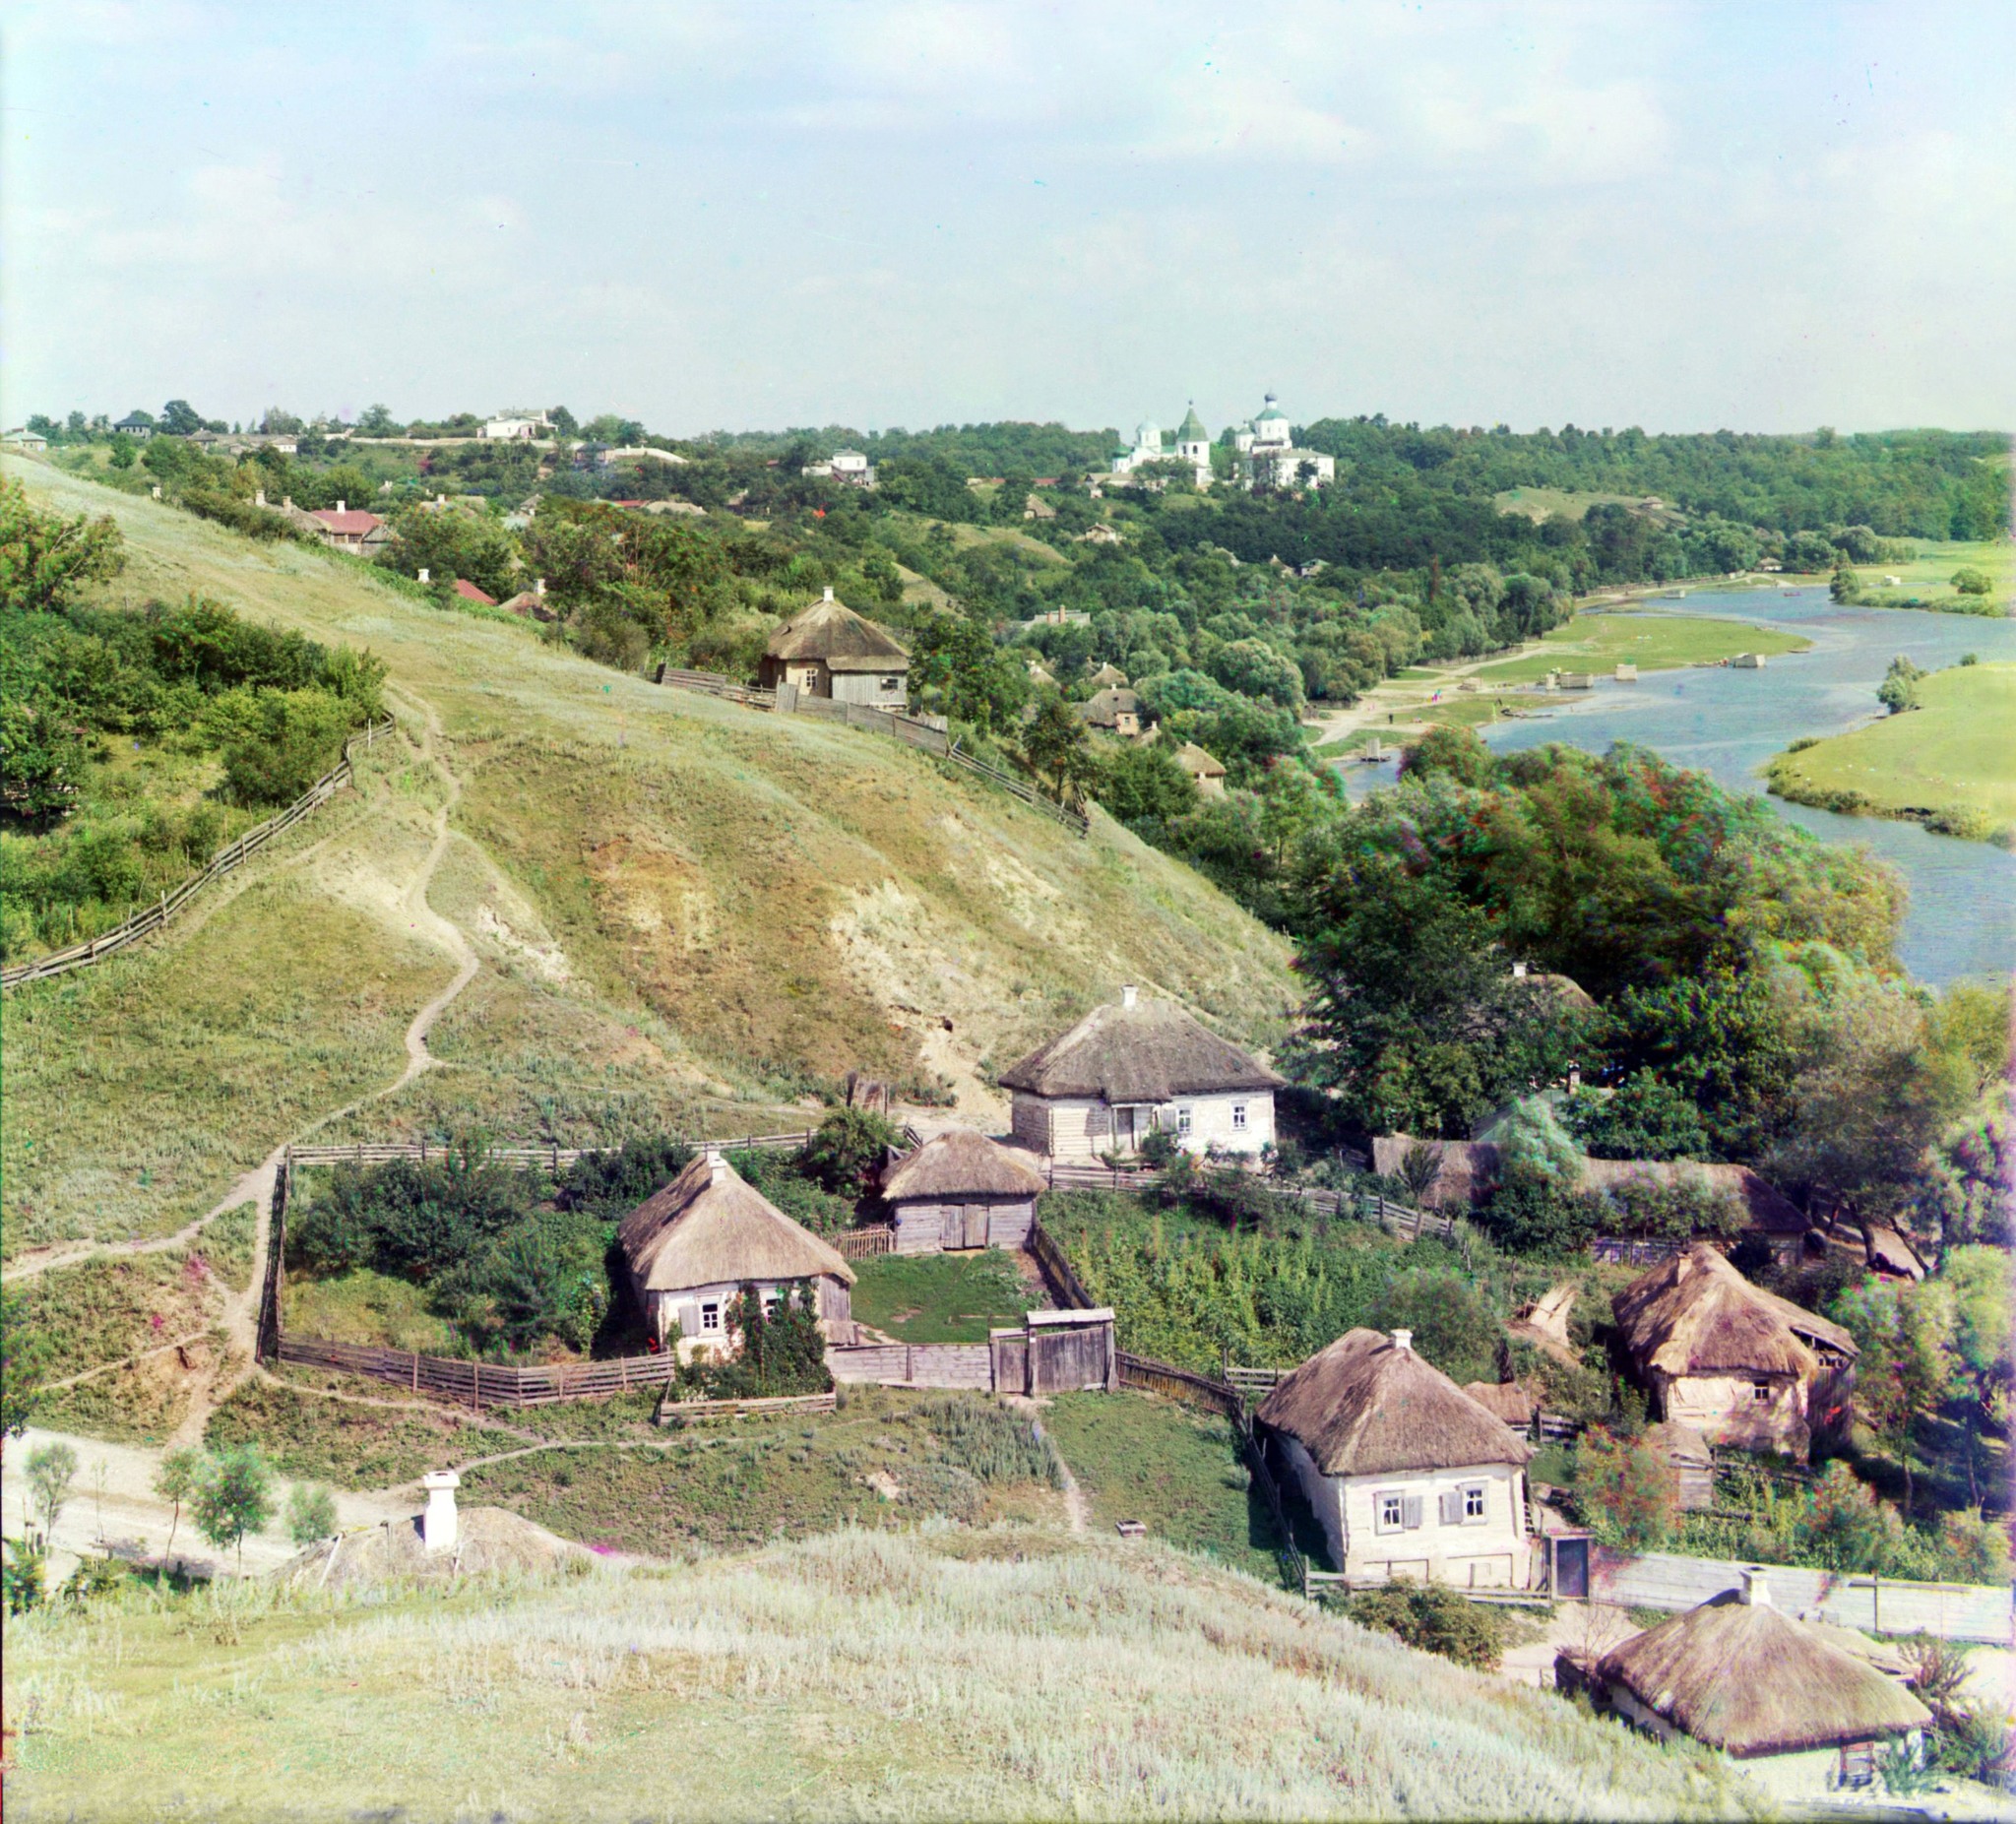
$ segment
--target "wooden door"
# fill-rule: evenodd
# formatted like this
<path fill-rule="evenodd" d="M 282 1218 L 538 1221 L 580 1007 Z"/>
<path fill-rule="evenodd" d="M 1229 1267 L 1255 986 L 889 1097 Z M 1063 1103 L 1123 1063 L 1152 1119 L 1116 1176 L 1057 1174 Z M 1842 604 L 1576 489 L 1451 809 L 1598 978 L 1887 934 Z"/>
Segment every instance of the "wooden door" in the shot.
<path fill-rule="evenodd" d="M 984 1204 L 970 1204 L 964 1207 L 964 1245 L 969 1248 L 982 1248 L 987 1245 L 989 1207 Z"/>
<path fill-rule="evenodd" d="M 943 1208 L 941 1246 L 947 1250 L 955 1250 L 965 1246 L 965 1212 L 962 1205 L 950 1205 Z"/>
<path fill-rule="evenodd" d="M 1555 1587 L 1550 1594 L 1557 1600 L 1586 1600 L 1589 1593 L 1589 1540 L 1585 1538 L 1573 1539 L 1556 1539 L 1553 1542 Z"/>

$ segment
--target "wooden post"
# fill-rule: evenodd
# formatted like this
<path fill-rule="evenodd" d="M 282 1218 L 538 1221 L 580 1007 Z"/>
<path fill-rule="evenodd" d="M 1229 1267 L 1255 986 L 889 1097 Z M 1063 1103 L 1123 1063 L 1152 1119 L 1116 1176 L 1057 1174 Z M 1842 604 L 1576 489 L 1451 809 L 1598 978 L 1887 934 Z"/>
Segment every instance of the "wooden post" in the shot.
<path fill-rule="evenodd" d="M 411 1390 L 414 1396 L 417 1396 L 418 1386 L 419 1352 L 415 1350 L 411 1352 Z"/>
<path fill-rule="evenodd" d="M 472 1407 L 473 1411 L 480 1411 L 480 1361 L 472 1362 Z"/>

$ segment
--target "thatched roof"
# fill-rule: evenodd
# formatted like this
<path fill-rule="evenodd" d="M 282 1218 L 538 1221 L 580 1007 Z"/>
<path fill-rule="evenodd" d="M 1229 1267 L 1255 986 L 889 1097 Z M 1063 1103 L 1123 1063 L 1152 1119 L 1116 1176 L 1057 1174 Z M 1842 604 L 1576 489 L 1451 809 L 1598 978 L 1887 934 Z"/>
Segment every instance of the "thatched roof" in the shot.
<path fill-rule="evenodd" d="M 1540 1298 L 1520 1311 L 1505 1325 L 1508 1336 L 1532 1343 L 1554 1359 L 1572 1367 L 1580 1364 L 1570 1331 L 1570 1316 L 1580 1289 L 1580 1281 L 1571 1279 L 1556 1283 Z"/>
<path fill-rule="evenodd" d="M 1495 1415 L 1506 1424 L 1521 1432 L 1530 1427 L 1542 1407 L 1537 1395 L 1522 1383 L 1515 1380 L 1506 1382 L 1474 1382 L 1465 1384 L 1461 1390 L 1466 1396 Z"/>
<path fill-rule="evenodd" d="M 1925 1276 L 1924 1262 L 1909 1238 L 1895 1228 L 1883 1226 L 1871 1226 L 1866 1234 L 1866 1261 L 1873 1271 L 1921 1282 Z"/>
<path fill-rule="evenodd" d="M 1181 769 L 1194 777 L 1209 778 L 1224 778 L 1227 770 L 1209 751 L 1194 743 L 1186 742 L 1175 753 L 1174 758 Z"/>
<path fill-rule="evenodd" d="M 1626 1347 L 1639 1366 L 1674 1376 L 1736 1373 L 1769 1373 L 1810 1378 L 1820 1370 L 1816 1347 L 1854 1358 L 1859 1351 L 1848 1331 L 1748 1282 L 1716 1248 L 1699 1243 L 1641 1277 L 1613 1298 L 1613 1308 Z"/>
<path fill-rule="evenodd" d="M 888 631 L 839 601 L 829 589 L 821 599 L 813 602 L 785 621 L 772 635 L 766 647 L 766 656 L 777 660 L 821 660 L 833 671 L 874 671 L 907 668 L 910 654 Z"/>
<path fill-rule="evenodd" d="M 1089 681 L 1098 688 L 1126 687 L 1130 681 L 1126 674 L 1110 662 L 1104 662 L 1092 675 Z"/>
<path fill-rule="evenodd" d="M 1813 1627 L 1732 1591 L 1639 1634 L 1603 1657 L 1596 1668 L 1599 1678 L 1627 1687 L 1641 1702 L 1698 1740 L 1738 1758 L 1810 1749 L 1907 1732 L 1930 1722 L 1930 1712 L 1914 1695 Z"/>
<path fill-rule="evenodd" d="M 1115 727 L 1121 715 L 1141 715 L 1142 702 L 1138 693 L 1131 688 L 1109 687 L 1102 689 L 1078 708 L 1078 716 L 1092 726 Z"/>
<path fill-rule="evenodd" d="M 1713 1469 L 1713 1450 L 1704 1435 L 1693 1427 L 1674 1421 L 1665 1421 L 1647 1426 L 1643 1434 L 1644 1441 L 1676 1468 Z"/>
<path fill-rule="evenodd" d="M 718 1154 L 704 1153 L 622 1221 L 617 1237 L 637 1283 L 644 1290 L 666 1291 L 711 1285 L 788 1281 L 826 1276 L 851 1284 L 856 1277 L 843 1257 L 829 1244 L 792 1221 L 746 1181 Z"/>
<path fill-rule="evenodd" d="M 1360 1328 L 1349 1331 L 1280 1381 L 1258 1411 L 1259 1419 L 1298 1440 L 1325 1475 L 1352 1476 L 1527 1462 L 1532 1450 L 1502 1419 L 1392 1335 Z"/>
<path fill-rule="evenodd" d="M 1047 1098 L 1102 1097 L 1110 1103 L 1161 1104 L 1184 1095 L 1238 1091 L 1272 1091 L 1286 1081 L 1199 1023 L 1188 1011 L 1167 1000 L 1134 998 L 1130 988 L 1120 1002 L 1102 1005 L 1063 1035 L 1017 1062 L 998 1077 L 1001 1086 Z"/>
<path fill-rule="evenodd" d="M 882 1195 L 887 1202 L 956 1200 L 962 1197 L 1032 1197 L 1043 1191 L 1047 1184 L 1024 1152 L 1001 1145 L 970 1129 L 954 1128 L 942 1132 L 890 1166 L 883 1177 Z"/>

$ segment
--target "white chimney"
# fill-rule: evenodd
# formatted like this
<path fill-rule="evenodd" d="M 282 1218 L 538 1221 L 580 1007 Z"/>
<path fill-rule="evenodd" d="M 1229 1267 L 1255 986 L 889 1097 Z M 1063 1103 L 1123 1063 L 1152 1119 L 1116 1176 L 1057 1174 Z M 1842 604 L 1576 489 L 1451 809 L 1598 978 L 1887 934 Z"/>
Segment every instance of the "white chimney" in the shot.
<path fill-rule="evenodd" d="M 1524 979 L 1528 973 L 1528 965 L 1522 961 L 1512 963 L 1512 975 L 1515 979 Z"/>
<path fill-rule="evenodd" d="M 336 505 L 336 512 L 340 515 L 346 512 L 346 502 L 341 498 Z"/>
<path fill-rule="evenodd" d="M 535 577 L 534 592 L 536 596 L 542 598 L 547 591 L 544 577 Z"/>
<path fill-rule="evenodd" d="M 154 484 L 151 489 L 152 499 L 158 500 L 162 498 L 162 490 L 160 484 Z"/>
<path fill-rule="evenodd" d="M 834 592 L 832 586 L 825 586 L 823 593 L 823 600 L 829 602 L 834 600 Z"/>
<path fill-rule="evenodd" d="M 428 1498 L 421 1520 L 424 1549 L 431 1552 L 455 1549 L 459 1535 L 459 1521 L 454 1490 L 459 1486 L 460 1476 L 453 1469 L 426 1473 L 420 1480 Z"/>
<path fill-rule="evenodd" d="M 267 505 L 266 497 L 263 488 L 255 491 L 255 505 L 263 507 Z"/>
<path fill-rule="evenodd" d="M 1123 1008 L 1134 1008 L 1137 1004 L 1137 987 L 1133 984 L 1122 985 L 1121 994 L 1121 1004 Z"/>
<path fill-rule="evenodd" d="M 417 570 L 417 581 L 424 585 L 430 581 L 430 572 L 428 567 L 422 566 Z"/>
<path fill-rule="evenodd" d="M 1746 1567 L 1741 1572 L 1743 1582 L 1741 1601 L 1745 1605 L 1768 1608 L 1774 1606 L 1765 1572 L 1761 1567 Z"/>
<path fill-rule="evenodd" d="M 717 1149 L 710 1147 L 705 1155 L 711 1183 L 721 1183 L 727 1175 L 728 1167 L 723 1154 Z"/>
<path fill-rule="evenodd" d="M 1412 1330 L 1403 1328 L 1391 1331 L 1392 1344 L 1395 1350 L 1401 1352 L 1411 1352 L 1412 1345 Z"/>
<path fill-rule="evenodd" d="M 283 506 L 284 510 L 292 511 L 293 504 L 290 496 L 284 496 Z"/>
<path fill-rule="evenodd" d="M 437 493 L 437 505 L 446 507 L 446 498 L 445 493 Z"/>

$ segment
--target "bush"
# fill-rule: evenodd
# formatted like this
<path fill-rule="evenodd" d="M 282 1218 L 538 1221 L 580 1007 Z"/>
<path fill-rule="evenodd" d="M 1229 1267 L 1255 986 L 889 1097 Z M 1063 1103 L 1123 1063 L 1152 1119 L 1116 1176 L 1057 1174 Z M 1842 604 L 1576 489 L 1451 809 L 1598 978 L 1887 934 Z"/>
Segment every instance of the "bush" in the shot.
<path fill-rule="evenodd" d="M 1992 588 L 1992 580 L 1986 572 L 1975 567 L 1961 567 L 1951 578 L 1952 585 L 1959 594 L 1970 596 L 1987 596 Z"/>
<path fill-rule="evenodd" d="M 334 1495 L 328 1487 L 316 1483 L 298 1482 L 289 1491 L 284 1514 L 289 1537 L 298 1547 L 335 1535 L 337 1522 Z"/>
<path fill-rule="evenodd" d="M 1343 1611 L 1358 1624 L 1393 1634 L 1406 1644 L 1478 1670 L 1494 1672 L 1500 1665 L 1505 1642 L 1503 1617 L 1495 1610 L 1474 1603 L 1445 1586 L 1397 1583 L 1352 1596 Z"/>
<path fill-rule="evenodd" d="M 1577 1445 L 1574 1495 L 1579 1514 L 1601 1542 L 1640 1550 L 1656 1548 L 1670 1536 L 1678 1511 L 1677 1476 L 1662 1451 L 1641 1437 L 1622 1438 L 1604 1425 L 1586 1429 Z"/>
<path fill-rule="evenodd" d="M 325 690 L 315 688 L 263 694 L 257 699 L 257 726 L 225 747 L 222 756 L 225 783 L 232 796 L 242 804 L 284 806 L 302 796 L 326 773 L 337 764 L 353 721 L 348 704 Z"/>
<path fill-rule="evenodd" d="M 835 1195 L 856 1199 L 870 1188 L 870 1175 L 880 1167 L 887 1151 L 899 1145 L 901 1136 L 885 1117 L 861 1107 L 848 1106 L 835 1109 L 821 1124 L 797 1157 L 801 1167 L 808 1176 Z"/>
<path fill-rule="evenodd" d="M 833 1235 L 852 1226 L 857 1208 L 849 1198 L 824 1189 L 801 1171 L 796 1159 L 773 1152 L 752 1149 L 728 1153 L 726 1158 L 735 1170 L 788 1216 L 816 1234 Z"/>
<path fill-rule="evenodd" d="M 1713 1153 L 1697 1106 L 1653 1071 L 1632 1072 L 1609 1097 L 1584 1092 L 1571 1096 L 1558 1111 L 1562 1126 L 1579 1140 L 1589 1157 L 1612 1160 L 1670 1161 L 1683 1159 L 1706 1161 Z"/>

